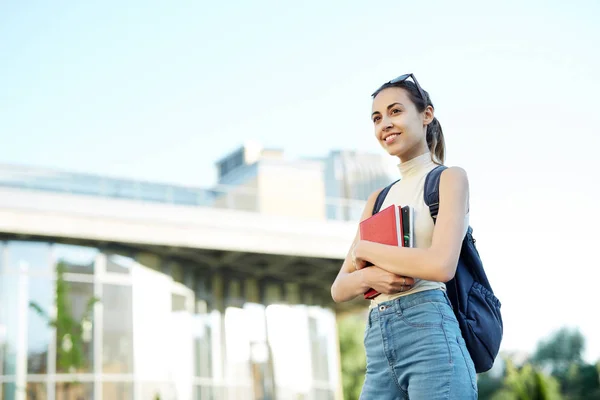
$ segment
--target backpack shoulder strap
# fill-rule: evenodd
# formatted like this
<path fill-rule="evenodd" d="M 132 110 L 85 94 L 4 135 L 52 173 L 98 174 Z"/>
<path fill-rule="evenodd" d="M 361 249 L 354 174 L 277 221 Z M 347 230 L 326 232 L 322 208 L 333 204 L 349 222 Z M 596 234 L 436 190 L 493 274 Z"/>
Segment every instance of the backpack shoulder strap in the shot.
<path fill-rule="evenodd" d="M 431 216 L 435 224 L 439 208 L 439 185 L 442 172 L 448 167 L 441 165 L 439 165 L 429 172 L 425 179 L 424 190 L 424 200 L 427 206 L 429 207 Z"/>
<path fill-rule="evenodd" d="M 437 216 L 439 209 L 439 186 L 441 175 L 441 173 L 448 167 L 441 165 L 435 168 L 431 171 L 427 175 L 424 186 L 424 199 L 430 210 L 430 214 L 435 224 Z M 468 226 L 467 231 L 467 236 L 472 236 L 472 230 L 471 226 Z"/>
<path fill-rule="evenodd" d="M 397 180 L 393 182 L 383 189 L 381 191 L 378 195 L 374 204 L 372 215 L 373 215 L 379 212 L 388 193 L 392 186 L 400 180 L 399 178 L 398 180 Z"/>

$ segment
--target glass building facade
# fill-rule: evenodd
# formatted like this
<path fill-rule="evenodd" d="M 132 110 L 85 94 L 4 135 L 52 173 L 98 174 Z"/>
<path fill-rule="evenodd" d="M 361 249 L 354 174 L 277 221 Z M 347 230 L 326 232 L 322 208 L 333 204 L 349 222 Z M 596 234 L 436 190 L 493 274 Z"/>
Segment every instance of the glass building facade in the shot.
<path fill-rule="evenodd" d="M 374 154 L 347 150 L 345 151 L 332 151 L 324 160 L 324 179 L 327 197 L 332 199 L 342 198 L 346 199 L 346 208 L 333 203 L 326 205 L 326 215 L 327 219 L 354 221 L 359 220 L 364 207 L 364 203 L 373 192 L 386 186 L 400 177 L 397 166 L 397 159 L 386 155 Z M 359 200 L 361 201 L 348 201 L 348 199 Z"/>
<path fill-rule="evenodd" d="M 339 359 L 335 315 L 332 310 L 316 305 L 302 304 L 301 295 L 280 283 L 226 275 L 191 261 L 148 251 L 125 251 L 63 243 L 4 239 L 0 245 L 0 400 L 159 399 L 291 399 L 322 400 L 336 398 L 339 391 Z"/>

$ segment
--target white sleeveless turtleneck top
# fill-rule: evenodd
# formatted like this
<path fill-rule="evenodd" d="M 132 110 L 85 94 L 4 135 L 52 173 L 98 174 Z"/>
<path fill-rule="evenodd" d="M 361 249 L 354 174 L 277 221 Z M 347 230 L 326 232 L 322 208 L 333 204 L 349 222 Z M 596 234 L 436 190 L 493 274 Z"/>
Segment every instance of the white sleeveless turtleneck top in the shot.
<path fill-rule="evenodd" d="M 427 174 L 438 165 L 431 160 L 431 154 L 427 152 L 406 162 L 400 163 L 398 167 L 401 175 L 401 180 L 392 186 L 382 205 L 382 210 L 393 204 L 397 206 L 411 206 L 414 210 L 414 247 L 421 248 L 429 248 L 431 245 L 434 227 L 434 223 L 424 199 L 424 185 Z M 381 294 L 371 300 L 371 308 L 379 303 L 426 290 L 437 289 L 446 290 L 445 283 L 416 279 L 414 285 L 409 291 L 391 295 Z M 468 225 L 468 212 L 465 221 L 465 235 Z"/>

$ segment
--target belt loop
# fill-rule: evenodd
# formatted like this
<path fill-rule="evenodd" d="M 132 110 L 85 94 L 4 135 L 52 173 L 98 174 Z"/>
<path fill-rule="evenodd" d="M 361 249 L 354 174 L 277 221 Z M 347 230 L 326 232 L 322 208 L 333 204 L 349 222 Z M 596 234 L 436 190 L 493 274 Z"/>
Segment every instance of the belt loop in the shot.
<path fill-rule="evenodd" d="M 401 303 L 402 299 L 403 298 L 399 297 L 394 302 L 395 311 L 399 314 L 401 315 L 403 311 L 402 308 Z"/>

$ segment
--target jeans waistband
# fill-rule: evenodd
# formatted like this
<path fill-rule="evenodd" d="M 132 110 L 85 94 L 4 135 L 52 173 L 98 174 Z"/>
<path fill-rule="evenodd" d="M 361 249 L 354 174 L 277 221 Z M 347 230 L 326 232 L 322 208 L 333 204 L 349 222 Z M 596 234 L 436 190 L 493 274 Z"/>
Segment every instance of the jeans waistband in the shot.
<path fill-rule="evenodd" d="M 398 298 L 380 303 L 369 311 L 369 319 L 372 321 L 377 319 L 381 316 L 396 313 L 400 313 L 404 310 L 419 304 L 430 302 L 434 302 L 445 303 L 451 306 L 451 303 L 445 291 L 438 289 L 431 289 L 406 296 L 398 297 Z"/>

